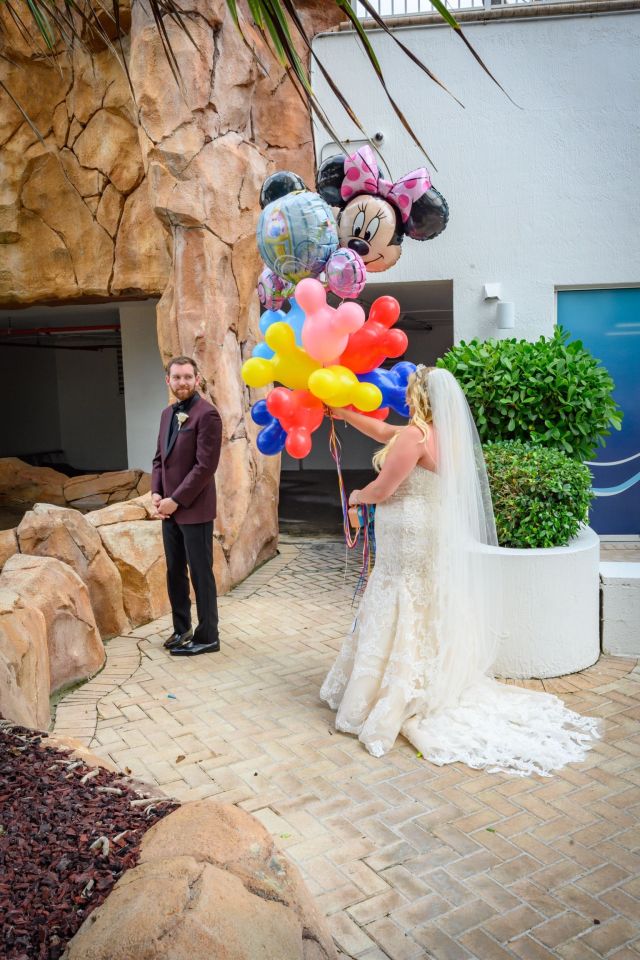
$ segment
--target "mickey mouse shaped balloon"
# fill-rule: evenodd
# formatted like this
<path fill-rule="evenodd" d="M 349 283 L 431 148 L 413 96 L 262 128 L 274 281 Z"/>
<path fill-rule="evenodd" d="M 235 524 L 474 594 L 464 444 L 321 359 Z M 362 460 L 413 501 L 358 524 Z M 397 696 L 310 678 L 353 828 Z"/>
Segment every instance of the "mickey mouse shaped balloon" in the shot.
<path fill-rule="evenodd" d="M 401 254 L 401 245 L 405 236 L 415 240 L 426 240 L 434 238 L 444 230 L 448 221 L 449 213 L 447 201 L 432 185 L 428 171 L 424 167 L 410 172 L 394 183 L 381 178 L 373 150 L 367 145 L 350 156 L 339 155 L 328 158 L 320 167 L 317 180 L 317 192 L 330 206 L 340 208 L 337 219 L 339 247 L 350 249 L 359 254 L 369 272 L 383 272 L 395 265 Z"/>
<path fill-rule="evenodd" d="M 256 237 L 258 248 L 266 267 L 260 277 L 258 291 L 262 304 L 269 309 L 278 310 L 292 294 L 294 285 L 306 278 L 315 278 L 324 273 L 326 283 L 330 290 L 342 299 L 356 297 L 363 291 L 366 281 L 366 271 L 364 263 L 356 251 L 347 247 L 340 250 L 335 216 L 328 203 L 317 194 L 308 190 L 298 175 L 290 171 L 278 171 L 267 178 L 262 187 L 260 199 L 262 210 L 257 226 Z"/>

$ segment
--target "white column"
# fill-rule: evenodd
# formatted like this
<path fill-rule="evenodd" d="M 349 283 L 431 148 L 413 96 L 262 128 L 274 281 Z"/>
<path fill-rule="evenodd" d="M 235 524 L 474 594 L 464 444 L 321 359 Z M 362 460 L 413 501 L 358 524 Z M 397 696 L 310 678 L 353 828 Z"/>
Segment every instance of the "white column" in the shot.
<path fill-rule="evenodd" d="M 128 465 L 129 469 L 141 469 L 150 473 L 153 456 L 155 452 L 160 413 L 167 404 L 167 388 L 157 340 L 156 313 L 156 301 L 147 300 L 120 304 L 120 315 L 123 361 Z"/>

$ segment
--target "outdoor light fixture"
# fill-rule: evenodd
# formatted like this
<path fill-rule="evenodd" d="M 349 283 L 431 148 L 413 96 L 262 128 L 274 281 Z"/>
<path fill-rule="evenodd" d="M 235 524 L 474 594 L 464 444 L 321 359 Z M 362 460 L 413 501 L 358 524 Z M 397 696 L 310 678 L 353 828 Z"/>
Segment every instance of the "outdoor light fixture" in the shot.
<path fill-rule="evenodd" d="M 499 300 L 501 296 L 501 284 L 496 282 L 486 283 L 483 286 L 483 300 Z"/>
<path fill-rule="evenodd" d="M 497 327 L 502 330 L 513 329 L 515 325 L 515 306 L 513 302 L 502 300 L 502 285 L 498 282 L 490 282 L 484 284 L 482 288 L 482 296 L 485 301 L 496 301 L 496 319 Z"/>
<path fill-rule="evenodd" d="M 496 318 L 498 329 L 513 329 L 515 325 L 515 306 L 513 302 L 505 301 L 498 301 L 496 308 Z"/>

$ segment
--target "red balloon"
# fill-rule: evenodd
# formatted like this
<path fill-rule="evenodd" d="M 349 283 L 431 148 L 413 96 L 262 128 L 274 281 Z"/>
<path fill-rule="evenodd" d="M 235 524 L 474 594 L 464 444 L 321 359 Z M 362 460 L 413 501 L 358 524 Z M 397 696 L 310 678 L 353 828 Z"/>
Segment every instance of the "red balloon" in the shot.
<path fill-rule="evenodd" d="M 362 415 L 370 417 L 379 420 L 386 420 L 389 415 L 390 409 L 387 407 L 381 407 L 372 411 L 362 411 L 350 404 L 346 409 L 351 410 Z"/>
<path fill-rule="evenodd" d="M 399 317 L 400 309 L 398 301 L 390 296 L 384 296 L 375 300 L 370 309 L 368 318 L 362 327 L 350 335 L 347 347 L 340 357 L 339 363 L 349 368 L 355 373 L 367 373 L 383 364 L 387 358 L 395 358 L 404 354 L 408 345 L 407 335 L 399 329 L 391 329 Z"/>
<path fill-rule="evenodd" d="M 285 443 L 285 448 L 288 454 L 296 459 L 302 459 L 310 453 L 312 445 L 311 436 L 309 432 L 303 429 L 292 429 L 287 436 Z"/>
<path fill-rule="evenodd" d="M 311 434 L 321 425 L 324 414 L 323 402 L 305 390 L 290 390 L 285 387 L 276 387 L 271 391 L 266 399 L 267 408 L 270 414 L 278 420 L 287 434 L 285 449 L 293 458 L 302 459 L 311 451 Z"/>

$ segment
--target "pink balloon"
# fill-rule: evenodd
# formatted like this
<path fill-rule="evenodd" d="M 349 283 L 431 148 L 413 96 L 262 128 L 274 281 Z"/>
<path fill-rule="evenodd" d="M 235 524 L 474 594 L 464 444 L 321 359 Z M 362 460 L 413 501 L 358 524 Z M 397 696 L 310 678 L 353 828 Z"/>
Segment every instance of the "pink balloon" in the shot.
<path fill-rule="evenodd" d="M 342 353 L 347 346 L 349 335 L 362 327 L 365 321 L 365 315 L 361 305 L 351 302 L 342 303 L 336 310 L 326 303 L 326 292 L 320 281 L 308 277 L 298 283 L 295 293 L 296 301 L 305 313 L 305 319 L 302 330 L 302 343 L 308 354 L 319 363 L 330 364 Z"/>
<path fill-rule="evenodd" d="M 325 266 L 326 279 L 331 292 L 343 299 L 358 297 L 366 285 L 366 267 L 360 255 L 349 247 L 341 247 L 330 258 Z"/>

